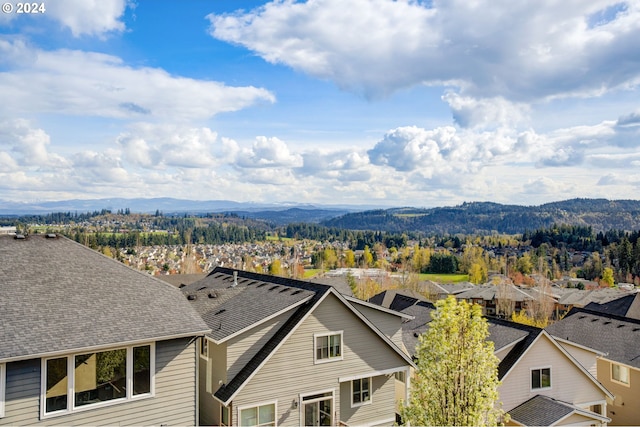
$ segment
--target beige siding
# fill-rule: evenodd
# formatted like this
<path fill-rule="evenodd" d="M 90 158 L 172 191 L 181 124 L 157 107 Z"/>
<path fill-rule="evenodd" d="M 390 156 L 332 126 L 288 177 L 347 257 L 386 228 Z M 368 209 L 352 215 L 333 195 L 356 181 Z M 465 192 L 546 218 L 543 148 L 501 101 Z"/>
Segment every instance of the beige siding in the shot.
<path fill-rule="evenodd" d="M 555 425 L 560 426 L 595 426 L 593 425 L 599 426 L 603 424 L 600 421 L 580 414 L 573 414 L 559 423 Z"/>
<path fill-rule="evenodd" d="M 155 397 L 121 403 L 108 406 L 40 420 L 40 395 L 41 361 L 37 359 L 7 364 L 7 385 L 5 418 L 0 419 L 0 425 L 161 425 L 194 425 L 196 412 L 195 401 L 196 380 L 195 363 L 195 344 L 188 338 L 156 343 L 156 376 Z"/>
<path fill-rule="evenodd" d="M 389 376 L 382 375 L 373 378 L 372 383 L 373 384 L 370 404 L 355 407 L 351 408 L 351 382 L 344 382 L 340 384 L 340 420 L 350 425 L 370 425 L 385 421 L 391 420 L 390 424 L 395 423 L 395 409 L 390 414 L 388 402 L 395 401 L 395 380 L 393 375 Z"/>
<path fill-rule="evenodd" d="M 595 352 L 584 349 L 566 342 L 560 342 L 559 344 L 581 364 L 586 369 L 595 377 L 597 376 L 597 355 Z"/>
<path fill-rule="evenodd" d="M 602 358 L 597 361 L 598 379 L 615 397 L 614 401 L 607 405 L 607 416 L 613 420 L 608 425 L 640 425 L 640 405 L 638 404 L 640 393 L 640 370 L 635 369 L 630 367 L 630 378 L 628 386 L 611 380 L 611 361 Z"/>
<path fill-rule="evenodd" d="M 334 390 L 336 406 L 335 413 L 336 420 L 348 421 L 340 417 L 340 384 L 337 378 L 360 375 L 364 376 L 373 372 L 406 367 L 407 363 L 353 313 L 338 300 L 334 295 L 330 294 L 275 353 L 271 358 L 255 375 L 233 401 L 235 407 L 278 400 L 278 425 L 300 425 L 301 404 L 296 410 L 294 403 L 298 401 L 299 395 L 328 390 Z M 314 364 L 314 334 L 343 330 L 343 360 Z M 390 385 L 388 394 L 383 394 L 376 400 L 375 411 L 371 411 L 370 423 L 379 420 L 381 413 L 387 414 L 385 418 L 394 418 L 395 410 L 394 388 Z M 360 419 L 366 424 L 367 415 L 363 412 Z M 237 420 L 237 410 L 232 416 Z"/>
<path fill-rule="evenodd" d="M 241 369 L 275 333 L 295 310 L 290 310 L 263 324 L 249 330 L 238 336 L 226 341 L 227 347 L 227 352 L 226 356 L 227 362 L 227 376 L 230 381 Z"/>
<path fill-rule="evenodd" d="M 579 406 L 584 403 L 605 400 L 605 393 L 600 389 L 545 336 L 541 335 L 537 341 L 529 348 L 527 352 L 504 378 L 499 390 L 503 409 L 507 411 L 538 394 L 548 396 L 556 399 L 575 404 Z M 551 367 L 551 389 L 531 390 L 531 368 Z"/>
<path fill-rule="evenodd" d="M 383 311 L 358 304 L 353 304 L 354 307 L 364 315 L 368 319 L 400 348 L 403 349 L 404 347 L 402 340 L 402 322 L 403 318 Z"/>
<path fill-rule="evenodd" d="M 220 405 L 218 401 L 213 398 L 213 394 L 219 387 L 221 383 L 227 383 L 227 377 L 226 369 L 227 365 L 227 343 L 217 344 L 209 341 L 208 347 L 209 355 L 208 360 L 202 357 L 200 359 L 200 401 L 200 425 L 218 425 L 220 422 Z M 207 370 L 207 363 L 209 366 Z"/>
<path fill-rule="evenodd" d="M 513 348 L 516 345 L 514 344 L 507 346 L 494 353 L 497 358 L 501 361 L 504 359 Z"/>

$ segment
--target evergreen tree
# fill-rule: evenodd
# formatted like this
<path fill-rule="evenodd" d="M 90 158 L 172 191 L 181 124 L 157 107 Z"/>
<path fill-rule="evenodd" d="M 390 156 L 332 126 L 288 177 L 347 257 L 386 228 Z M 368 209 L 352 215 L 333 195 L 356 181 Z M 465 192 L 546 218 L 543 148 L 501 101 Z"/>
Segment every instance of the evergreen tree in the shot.
<path fill-rule="evenodd" d="M 418 360 L 416 374 L 413 380 L 409 402 L 402 410 L 403 421 L 411 425 L 436 426 L 450 425 L 461 426 L 480 426 L 497 425 L 503 413 L 497 406 L 498 396 L 497 388 L 499 384 L 497 369 L 499 361 L 495 355 L 493 342 L 485 340 L 488 336 L 488 323 L 482 316 L 481 309 L 478 305 L 470 305 L 465 301 L 457 302 L 454 297 L 450 296 L 437 302 L 429 330 L 420 336 L 416 351 Z"/>

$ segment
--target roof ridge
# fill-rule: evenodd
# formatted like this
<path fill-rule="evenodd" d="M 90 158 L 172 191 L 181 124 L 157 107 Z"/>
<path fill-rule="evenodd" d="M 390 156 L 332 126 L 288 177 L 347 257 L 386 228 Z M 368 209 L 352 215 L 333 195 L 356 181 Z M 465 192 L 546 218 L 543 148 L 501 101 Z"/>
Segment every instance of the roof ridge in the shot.
<path fill-rule="evenodd" d="M 323 292 L 331 288 L 331 285 L 326 285 L 314 282 L 306 281 L 302 280 L 251 272 L 244 270 L 236 269 L 225 267 L 217 266 L 205 277 L 208 277 L 217 273 L 232 275 L 237 271 L 238 278 L 245 278 L 253 280 L 259 280 L 264 282 L 268 282 L 276 284 L 283 285 L 316 292 Z"/>
<path fill-rule="evenodd" d="M 578 313 L 582 313 L 609 318 L 610 319 L 632 323 L 640 325 L 640 319 L 630 318 L 632 317 L 621 316 L 609 313 L 594 310 L 578 307 L 574 307 L 566 314 L 564 318 L 574 315 Z"/>

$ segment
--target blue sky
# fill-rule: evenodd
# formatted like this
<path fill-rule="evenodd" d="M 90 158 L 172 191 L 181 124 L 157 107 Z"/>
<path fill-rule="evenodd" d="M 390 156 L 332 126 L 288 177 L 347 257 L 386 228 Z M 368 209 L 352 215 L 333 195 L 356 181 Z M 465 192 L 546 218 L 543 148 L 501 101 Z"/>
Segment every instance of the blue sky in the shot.
<path fill-rule="evenodd" d="M 172 197 L 189 199 L 395 206 L 444 206 L 475 200 L 530 205 L 576 197 L 640 198 L 640 1 L 589 0 L 501 2 L 485 0 L 410 1 L 368 0 L 325 0 L 306 1 L 44 0 L 44 14 L 16 14 L 17 2 L 10 0 L 13 12 L 0 14 L 0 200 L 28 201 L 122 197 Z"/>

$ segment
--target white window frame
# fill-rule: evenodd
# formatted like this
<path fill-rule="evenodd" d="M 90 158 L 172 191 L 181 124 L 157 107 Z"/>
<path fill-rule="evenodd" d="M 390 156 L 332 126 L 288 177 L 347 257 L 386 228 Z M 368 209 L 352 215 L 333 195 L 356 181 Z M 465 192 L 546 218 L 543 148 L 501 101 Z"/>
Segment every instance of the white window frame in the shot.
<path fill-rule="evenodd" d="M 339 331 L 334 331 L 323 333 L 317 333 L 313 335 L 313 344 L 314 364 L 328 363 L 340 360 L 343 360 L 344 352 L 344 345 L 343 330 Z M 318 358 L 318 348 L 317 344 L 318 342 L 318 338 L 335 336 L 339 334 L 340 340 L 340 355 L 332 357 L 330 355 L 326 358 Z"/>
<path fill-rule="evenodd" d="M 256 408 L 257 410 L 257 421 L 259 421 L 259 408 L 263 406 L 274 405 L 274 426 L 277 426 L 278 414 L 278 409 L 277 400 L 272 400 L 274 401 L 269 401 L 261 402 L 257 404 L 252 404 L 240 406 L 237 407 L 237 423 L 234 424 L 241 427 L 241 420 L 242 422 L 241 411 Z M 260 424 L 256 424 L 256 426 L 262 426 Z M 262 424 L 263 425 L 267 424 Z"/>
<path fill-rule="evenodd" d="M 5 403 L 6 381 L 6 364 L 0 362 L 0 418 L 3 418 L 5 415 Z"/>
<path fill-rule="evenodd" d="M 155 343 L 142 343 L 123 347 L 89 350 L 72 354 L 54 356 L 41 359 L 41 383 L 40 406 L 40 418 L 44 419 L 87 410 L 120 404 L 126 402 L 150 398 L 155 397 L 155 377 L 156 373 L 155 362 L 156 357 L 155 347 Z M 76 356 L 93 353 L 118 350 L 126 349 L 126 397 L 78 406 L 75 405 L 75 360 Z M 51 412 L 46 412 L 46 387 L 47 361 L 55 359 L 67 359 L 67 408 Z M 133 348 L 150 346 L 150 392 L 134 395 L 133 392 Z"/>
<path fill-rule="evenodd" d="M 552 367 L 550 366 L 544 366 L 540 367 L 530 368 L 530 374 L 529 378 L 530 382 L 530 391 L 535 392 L 533 391 L 547 390 L 551 389 L 553 387 L 552 374 Z M 540 374 L 541 387 L 535 388 L 533 386 L 533 379 L 532 375 L 533 371 L 541 371 Z M 550 385 L 547 387 L 543 387 L 542 384 L 542 371 L 546 369 L 550 370 L 549 371 L 549 381 Z"/>
<path fill-rule="evenodd" d="M 364 377 L 356 379 L 350 381 L 350 392 L 351 390 L 350 396 L 351 408 L 354 408 L 366 405 L 372 404 L 372 393 L 373 377 Z M 360 394 L 362 394 L 362 380 L 366 380 L 364 379 L 368 380 L 368 399 L 364 401 L 354 402 L 354 381 L 360 381 L 361 390 Z"/>
<path fill-rule="evenodd" d="M 611 362 L 611 367 L 610 371 L 611 377 L 611 381 L 617 384 L 623 385 L 629 387 L 630 387 L 630 381 L 631 371 L 629 367 L 625 365 Z M 614 367 L 618 367 L 620 369 L 626 370 L 627 374 L 627 382 L 625 382 L 619 379 L 614 378 Z"/>
<path fill-rule="evenodd" d="M 304 405 L 309 404 L 331 399 L 331 425 L 334 425 L 337 421 L 335 416 L 336 412 L 335 401 L 335 389 L 327 389 L 309 393 L 299 394 L 299 415 L 300 425 L 302 425 L 304 418 L 305 420 Z M 325 396 L 318 398 L 313 399 L 305 400 L 306 397 L 317 395 L 323 395 L 325 394 L 331 394 L 331 396 Z"/>
<path fill-rule="evenodd" d="M 209 343 L 207 338 L 205 337 L 201 337 L 200 342 L 199 349 L 199 353 L 200 357 L 207 359 L 209 358 Z"/>
<path fill-rule="evenodd" d="M 221 404 L 220 407 L 220 425 L 223 426 L 230 426 L 232 425 L 231 420 L 231 412 L 230 407 L 226 406 L 225 406 Z M 227 423 L 226 425 L 223 421 L 224 419 L 223 414 L 226 413 L 227 415 Z"/>

